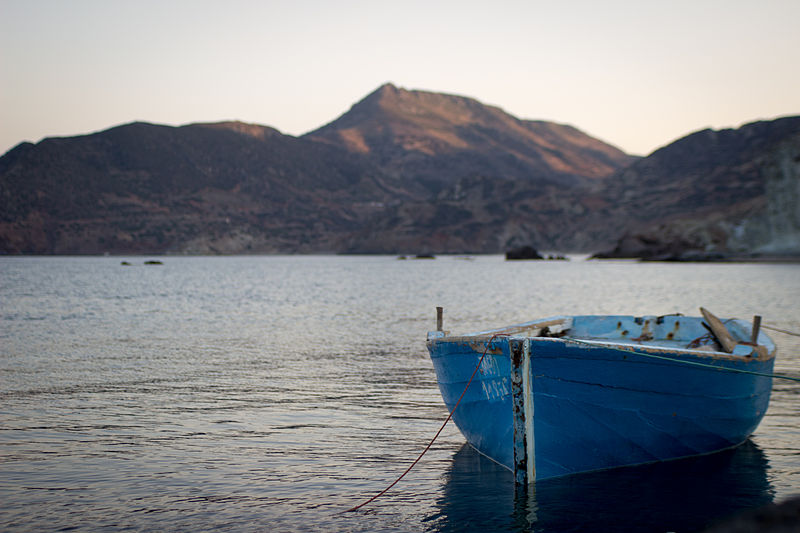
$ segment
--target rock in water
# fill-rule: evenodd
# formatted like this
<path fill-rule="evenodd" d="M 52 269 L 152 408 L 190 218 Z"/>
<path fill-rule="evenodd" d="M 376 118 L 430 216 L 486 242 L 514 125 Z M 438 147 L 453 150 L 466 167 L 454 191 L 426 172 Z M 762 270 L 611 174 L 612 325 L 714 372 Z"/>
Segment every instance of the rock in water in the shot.
<path fill-rule="evenodd" d="M 515 248 L 506 252 L 506 260 L 540 260 L 545 259 L 531 246 L 523 246 L 521 247 Z"/>

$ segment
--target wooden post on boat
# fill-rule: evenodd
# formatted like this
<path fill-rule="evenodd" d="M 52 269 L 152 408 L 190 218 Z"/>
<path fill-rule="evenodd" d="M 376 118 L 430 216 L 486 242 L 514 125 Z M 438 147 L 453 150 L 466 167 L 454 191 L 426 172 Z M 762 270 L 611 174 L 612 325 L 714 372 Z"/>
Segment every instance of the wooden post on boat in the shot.
<path fill-rule="evenodd" d="M 758 346 L 758 337 L 760 329 L 762 316 L 756 315 L 753 318 L 753 324 L 751 334 L 751 341 L 754 345 Z"/>
<path fill-rule="evenodd" d="M 437 315 L 436 330 L 438 331 L 442 331 L 443 329 L 443 307 L 436 306 Z"/>
<path fill-rule="evenodd" d="M 511 365 L 511 382 L 513 421 L 513 447 L 515 482 L 519 485 L 526 485 L 535 481 L 535 467 L 533 421 L 533 398 L 531 385 L 530 358 L 530 341 L 526 339 L 512 339 L 509 342 Z"/>

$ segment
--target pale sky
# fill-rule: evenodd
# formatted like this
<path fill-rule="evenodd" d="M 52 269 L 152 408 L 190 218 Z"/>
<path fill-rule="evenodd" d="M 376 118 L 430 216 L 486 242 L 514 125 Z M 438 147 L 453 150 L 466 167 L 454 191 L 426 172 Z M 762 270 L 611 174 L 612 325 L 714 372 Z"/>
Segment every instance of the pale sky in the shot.
<path fill-rule="evenodd" d="M 484 1 L 388 0 L 263 0 L 0 0 L 0 155 L 23 140 L 37 142 L 45 137 L 79 135 L 138 120 L 171 125 L 234 119 L 271 126 L 287 134 L 300 135 L 332 121 L 381 84 L 389 81 L 400 87 L 468 96 L 524 119 L 543 119 L 569 124 L 635 155 L 644 155 L 691 132 L 708 127 L 736 127 L 755 120 L 800 114 L 800 0 L 488 0 Z"/>

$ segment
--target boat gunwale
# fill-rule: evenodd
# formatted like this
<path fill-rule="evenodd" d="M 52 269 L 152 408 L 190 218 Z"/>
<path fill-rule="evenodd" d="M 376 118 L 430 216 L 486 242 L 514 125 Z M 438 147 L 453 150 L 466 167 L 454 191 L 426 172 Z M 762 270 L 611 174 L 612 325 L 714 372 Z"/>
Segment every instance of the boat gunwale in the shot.
<path fill-rule="evenodd" d="M 751 361 L 765 362 L 775 358 L 777 353 L 777 347 L 769 337 L 765 335 L 770 345 L 758 344 L 766 349 L 760 352 L 755 345 L 752 353 L 743 355 L 713 350 L 713 351 L 676 346 L 663 346 L 645 343 L 648 341 L 617 340 L 609 338 L 569 336 L 567 328 L 562 336 L 549 336 L 525 335 L 526 330 L 531 332 L 552 326 L 562 326 L 573 319 L 570 315 L 542 319 L 474 333 L 451 335 L 446 331 L 433 331 L 428 334 L 427 344 L 446 342 L 469 344 L 477 351 L 475 344 L 487 345 L 487 353 L 498 354 L 497 350 L 488 347 L 490 341 L 504 338 L 527 339 L 546 342 L 558 342 L 592 348 L 603 348 L 634 353 L 641 352 L 648 354 L 668 354 L 678 358 L 684 355 L 688 355 L 715 360 L 740 361 L 746 362 Z M 747 324 L 740 319 L 729 319 L 729 322 L 736 322 L 740 326 Z M 608 317 L 612 315 L 579 315 L 583 317 Z M 682 317 L 701 321 L 702 317 Z M 628 318 L 638 318 L 631 315 L 625 315 Z"/>

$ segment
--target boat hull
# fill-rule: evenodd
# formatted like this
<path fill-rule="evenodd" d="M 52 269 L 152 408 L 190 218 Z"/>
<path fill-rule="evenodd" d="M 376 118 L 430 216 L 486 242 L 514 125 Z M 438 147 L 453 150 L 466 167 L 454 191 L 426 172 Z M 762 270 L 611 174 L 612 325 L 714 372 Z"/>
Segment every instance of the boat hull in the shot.
<path fill-rule="evenodd" d="M 660 461 L 709 453 L 739 445 L 756 429 L 768 406 L 774 357 L 748 357 L 631 346 L 595 345 L 565 339 L 528 337 L 530 364 L 526 368 L 529 387 L 527 445 L 534 464 L 530 467 L 531 477 L 536 480 L 601 469 Z M 469 443 L 481 453 L 514 471 L 515 467 L 515 408 L 513 400 L 512 360 L 509 337 L 495 337 L 486 349 L 488 339 L 449 338 L 430 339 L 428 345 L 444 402 L 452 411 L 482 356 L 483 361 L 452 418 Z"/>

